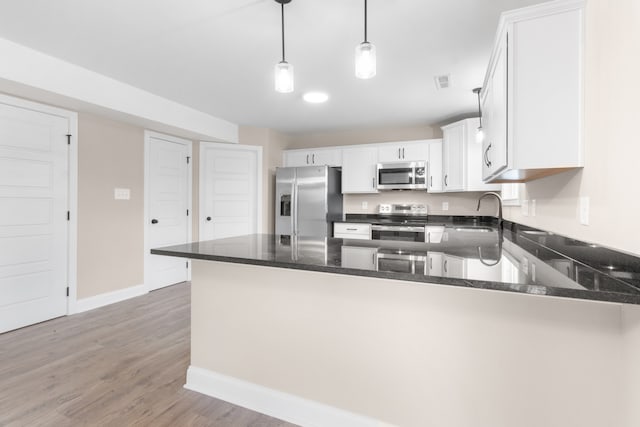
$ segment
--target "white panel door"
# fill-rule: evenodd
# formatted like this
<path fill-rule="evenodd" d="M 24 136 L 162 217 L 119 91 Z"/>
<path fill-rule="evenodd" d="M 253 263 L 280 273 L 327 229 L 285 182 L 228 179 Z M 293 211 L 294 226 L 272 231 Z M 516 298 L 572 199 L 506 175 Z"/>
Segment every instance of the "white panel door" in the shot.
<path fill-rule="evenodd" d="M 0 103 L 0 333 L 67 314 L 68 258 L 68 148 L 66 135 L 69 131 L 69 122 L 66 118 Z"/>
<path fill-rule="evenodd" d="M 259 175 L 258 170 L 261 164 L 261 152 L 256 147 L 227 144 L 201 143 L 200 160 L 200 240 L 210 240 L 256 233 L 258 229 L 258 221 L 263 220 L 258 213 L 260 208 L 259 201 Z"/>
<path fill-rule="evenodd" d="M 189 144 L 164 139 L 159 136 L 148 136 L 148 173 L 147 194 L 148 212 L 147 237 L 149 248 L 155 248 L 185 243 L 189 241 L 190 202 L 189 197 L 189 177 L 190 169 L 188 164 Z M 153 255 L 147 255 L 145 281 L 148 289 L 152 290 L 188 280 L 188 272 L 186 260 L 182 258 Z"/>

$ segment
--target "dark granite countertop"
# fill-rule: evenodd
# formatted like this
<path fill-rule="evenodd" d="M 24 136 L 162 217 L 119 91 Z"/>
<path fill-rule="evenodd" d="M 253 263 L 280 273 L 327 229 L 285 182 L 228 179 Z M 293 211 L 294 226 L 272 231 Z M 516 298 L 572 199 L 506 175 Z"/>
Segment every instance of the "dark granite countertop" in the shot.
<path fill-rule="evenodd" d="M 339 239 L 260 234 L 197 242 L 150 250 L 154 254 L 208 260 L 287 268 L 474 288 L 618 303 L 640 304 L 640 258 L 595 245 L 582 242 L 555 234 L 505 221 L 503 227 L 498 227 L 494 218 L 438 217 L 429 216 L 427 225 L 441 227 L 442 234 L 432 243 Z M 346 218 L 352 222 L 367 222 L 360 218 Z"/>

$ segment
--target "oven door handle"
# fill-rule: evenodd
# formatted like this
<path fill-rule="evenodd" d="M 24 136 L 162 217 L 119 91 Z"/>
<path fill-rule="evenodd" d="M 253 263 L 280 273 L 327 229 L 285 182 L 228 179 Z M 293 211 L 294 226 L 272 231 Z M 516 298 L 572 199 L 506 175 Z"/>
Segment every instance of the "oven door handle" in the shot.
<path fill-rule="evenodd" d="M 426 229 L 424 226 L 402 226 L 380 225 L 372 225 L 371 228 L 372 231 L 387 231 L 410 232 L 415 232 L 424 233 Z"/>

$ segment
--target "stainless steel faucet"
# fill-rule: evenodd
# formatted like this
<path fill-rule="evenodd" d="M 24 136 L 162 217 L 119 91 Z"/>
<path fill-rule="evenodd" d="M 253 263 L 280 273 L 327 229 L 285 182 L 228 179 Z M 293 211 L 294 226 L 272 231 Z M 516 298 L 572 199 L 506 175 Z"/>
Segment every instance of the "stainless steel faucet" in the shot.
<path fill-rule="evenodd" d="M 477 211 L 479 211 L 481 202 L 482 199 L 488 196 L 494 196 L 498 201 L 498 226 L 502 226 L 503 221 L 502 204 L 502 199 L 500 195 L 498 193 L 494 192 L 487 192 L 483 194 L 482 194 L 478 200 Z"/>

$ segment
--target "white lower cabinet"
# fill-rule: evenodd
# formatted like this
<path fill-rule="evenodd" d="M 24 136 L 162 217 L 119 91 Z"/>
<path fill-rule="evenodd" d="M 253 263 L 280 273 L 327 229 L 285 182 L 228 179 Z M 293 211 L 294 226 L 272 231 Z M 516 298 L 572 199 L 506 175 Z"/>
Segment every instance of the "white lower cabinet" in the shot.
<path fill-rule="evenodd" d="M 445 254 L 443 258 L 443 277 L 461 278 L 465 278 L 465 259 L 460 257 Z"/>
<path fill-rule="evenodd" d="M 427 257 L 427 274 L 433 276 L 443 276 L 443 264 L 444 254 L 441 252 L 428 252 Z"/>
<path fill-rule="evenodd" d="M 369 270 L 375 271 L 377 266 L 377 261 L 376 256 L 377 252 L 377 248 L 369 248 L 349 246 L 343 246 L 341 249 L 342 267 L 349 268 Z"/>
<path fill-rule="evenodd" d="M 361 240 L 371 240 L 371 224 L 367 223 L 334 223 L 334 231 L 333 238 L 341 238 Z"/>

